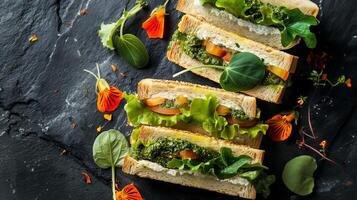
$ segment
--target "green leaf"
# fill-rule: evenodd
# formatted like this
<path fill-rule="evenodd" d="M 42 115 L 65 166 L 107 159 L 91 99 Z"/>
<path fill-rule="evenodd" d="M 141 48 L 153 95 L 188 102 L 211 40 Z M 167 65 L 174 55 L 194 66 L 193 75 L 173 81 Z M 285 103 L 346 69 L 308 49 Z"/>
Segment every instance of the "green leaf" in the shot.
<path fill-rule="evenodd" d="M 246 0 L 218 0 L 215 2 L 215 6 L 219 8 L 225 9 L 228 12 L 236 16 L 240 16 L 243 12 L 244 11 L 246 6 L 245 1 Z"/>
<path fill-rule="evenodd" d="M 127 141 L 124 135 L 118 131 L 113 129 L 107 131 L 105 131 L 98 135 L 95 140 L 93 146 L 93 158 L 96 164 L 101 168 L 107 168 L 115 166 L 118 167 L 121 165 L 121 161 L 128 152 L 129 150 L 129 146 Z"/>
<path fill-rule="evenodd" d="M 242 127 L 239 129 L 239 133 L 244 135 L 245 134 L 249 135 L 251 138 L 255 138 L 260 134 L 261 134 L 265 135 L 269 127 L 267 124 L 260 123 L 252 127 L 248 127 L 246 128 Z"/>
<path fill-rule="evenodd" d="M 293 192 L 299 195 L 304 196 L 309 194 L 312 193 L 314 186 L 314 179 L 313 175 L 317 167 L 316 160 L 312 157 L 307 155 L 303 155 L 294 158 L 286 163 L 286 164 L 283 171 L 282 176 L 283 181 L 287 188 Z"/>
<path fill-rule="evenodd" d="M 260 171 L 258 177 L 255 178 L 254 185 L 257 192 L 258 193 L 262 194 L 263 197 L 266 198 L 270 195 L 270 185 L 272 185 L 275 181 L 276 180 L 275 175 L 267 175 L 264 171 Z"/>
<path fill-rule="evenodd" d="M 110 49 L 110 50 L 114 50 L 113 42 L 112 40 L 113 32 L 115 31 L 116 23 L 106 24 L 101 23 L 101 28 L 98 33 L 98 34 L 104 47 L 106 47 Z M 120 21 L 116 22 L 120 24 L 124 21 L 122 20 Z"/>
<path fill-rule="evenodd" d="M 314 26 L 318 24 L 318 20 L 316 18 L 312 16 L 304 15 L 300 10 L 296 8 L 296 9 L 289 10 L 286 8 L 284 8 L 288 16 L 288 19 L 284 21 L 285 27 L 285 28 L 282 32 L 282 43 L 284 46 L 288 46 L 296 37 L 301 37 L 304 41 L 308 48 L 315 48 L 317 43 L 317 40 L 315 34 L 310 31 L 310 26 Z"/>
<path fill-rule="evenodd" d="M 240 53 L 235 53 L 232 58 L 228 66 L 224 70 L 220 78 L 220 84 L 222 88 L 228 91 L 238 92 L 251 89 L 261 83 L 264 78 L 265 74 L 265 66 L 261 59 L 255 55 L 251 53 L 245 52 Z"/>
<path fill-rule="evenodd" d="M 123 24 L 126 20 L 134 15 L 138 12 L 144 7 L 148 5 L 147 4 L 145 1 L 139 0 L 140 1 L 136 1 L 136 3 L 134 7 L 128 11 L 124 11 L 123 14 L 118 21 L 114 23 L 106 24 L 102 23 L 99 31 L 98 34 L 104 47 L 114 50 L 114 47 L 112 39 L 114 34 L 119 27 L 123 25 Z"/>
<path fill-rule="evenodd" d="M 247 164 L 251 163 L 252 159 L 251 157 L 244 155 L 238 156 L 240 157 L 235 158 L 236 161 L 222 170 L 221 171 L 221 175 L 225 176 L 226 178 L 235 176 L 238 172 L 239 169 L 243 166 Z"/>
<path fill-rule="evenodd" d="M 214 5 L 215 4 L 217 0 L 200 0 L 201 5 L 209 4 Z"/>
<path fill-rule="evenodd" d="M 141 68 L 145 67 L 148 63 L 149 59 L 149 56 L 145 46 L 139 38 L 134 35 L 130 34 L 124 34 L 122 37 L 118 35 L 115 36 L 114 42 L 114 46 L 118 54 L 119 54 L 131 65 L 137 68 Z"/>

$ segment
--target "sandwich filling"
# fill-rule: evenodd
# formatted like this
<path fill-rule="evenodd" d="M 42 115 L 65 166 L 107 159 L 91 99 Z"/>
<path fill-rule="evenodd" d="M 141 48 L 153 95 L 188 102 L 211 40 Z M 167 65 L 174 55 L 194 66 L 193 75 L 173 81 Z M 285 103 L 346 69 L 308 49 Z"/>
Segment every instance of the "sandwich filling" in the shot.
<path fill-rule="evenodd" d="M 231 149 L 223 147 L 218 151 L 213 150 L 208 148 L 204 148 L 190 142 L 181 139 L 169 138 L 159 138 L 154 141 L 149 141 L 145 143 L 137 138 L 139 130 L 137 129 L 132 133 L 131 140 L 132 146 L 130 154 L 134 159 L 138 160 L 139 164 L 156 171 L 165 172 L 173 176 L 185 174 L 190 174 L 198 176 L 206 176 L 214 178 L 218 180 L 227 182 L 238 185 L 246 185 L 250 183 L 254 185 L 258 193 L 262 193 L 264 196 L 268 196 L 270 192 L 269 186 L 275 181 L 275 176 L 266 174 L 267 167 L 264 166 L 258 163 L 252 163 L 252 158 L 246 155 L 234 156 Z"/>
<path fill-rule="evenodd" d="M 171 46 L 173 42 L 178 42 L 183 52 L 190 57 L 201 62 L 202 64 L 207 65 L 221 65 L 226 66 L 229 62 L 234 52 L 237 52 L 237 50 L 229 49 L 225 47 L 217 45 L 207 40 L 202 40 L 193 35 L 188 34 L 180 32 L 177 30 L 172 37 L 172 41 L 170 46 Z M 285 87 L 289 81 L 285 81 L 270 71 L 266 70 L 265 77 L 261 84 L 266 85 L 278 87 Z M 282 70 L 274 70 L 278 73 L 282 73 Z M 286 74 L 278 74 L 281 76 L 286 76 Z M 239 48 L 239 44 L 236 44 L 238 48 Z M 277 69 L 273 67 L 272 70 Z"/>
<path fill-rule="evenodd" d="M 172 127 L 179 124 L 190 124 L 199 126 L 208 134 L 212 136 L 229 140 L 238 140 L 240 134 L 243 135 L 247 135 L 254 139 L 260 134 L 265 134 L 268 128 L 268 125 L 261 123 L 259 119 L 260 115 L 259 111 L 255 117 L 250 117 L 242 110 L 239 107 L 235 109 L 220 104 L 220 103 L 216 96 L 209 94 L 201 98 L 190 98 L 182 95 L 177 96 L 173 99 L 168 99 L 161 97 L 150 98 L 140 101 L 135 94 L 125 95 L 127 102 L 124 108 L 127 114 L 129 123 L 135 126 L 145 125 L 158 126 Z"/>
<path fill-rule="evenodd" d="M 270 4 L 264 3 L 258 0 L 194 0 L 196 1 L 200 1 L 201 5 L 206 6 L 208 5 L 218 9 L 229 13 L 238 18 L 240 18 L 255 24 L 271 27 L 278 28 L 280 31 L 282 37 L 281 41 L 283 46 L 287 46 L 298 36 L 302 38 L 310 49 L 316 47 L 316 37 L 314 33 L 310 32 L 310 26 L 317 25 L 318 21 L 314 16 L 305 15 L 298 9 L 289 9 L 285 7 L 279 6 L 275 6 Z"/>

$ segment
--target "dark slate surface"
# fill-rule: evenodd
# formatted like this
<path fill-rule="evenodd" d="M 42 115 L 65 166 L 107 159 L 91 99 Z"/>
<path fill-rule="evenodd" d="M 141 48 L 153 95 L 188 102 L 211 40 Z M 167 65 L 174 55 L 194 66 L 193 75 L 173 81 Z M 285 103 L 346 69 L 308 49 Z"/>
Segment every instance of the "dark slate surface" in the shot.
<path fill-rule="evenodd" d="M 103 48 L 97 34 L 101 22 L 112 22 L 119 18 L 123 9 L 132 6 L 135 1 L 100 0 L 41 0 L 1 0 L 0 5 L 0 115 L 0 199 L 110 199 L 109 170 L 99 170 L 93 162 L 91 148 L 97 134 L 95 128 L 104 122 L 102 115 L 96 110 L 93 78 L 84 73 L 83 68 L 93 70 L 96 62 L 100 64 L 103 76 L 113 84 L 127 92 L 134 91 L 138 80 L 149 77 L 170 79 L 171 75 L 180 69 L 165 58 L 166 45 L 181 15 L 174 10 L 174 1 L 170 2 L 168 8 L 169 13 L 165 40 L 148 40 L 145 33 L 139 28 L 139 24 L 146 18 L 152 8 L 162 2 L 149 0 L 151 6 L 127 22 L 126 32 L 135 34 L 141 38 L 149 49 L 151 60 L 148 69 L 136 70 L 130 67 L 118 56 Z M 297 155 L 311 153 L 307 150 L 298 149 L 296 135 L 284 143 L 271 143 L 266 137 L 263 146 L 266 150 L 266 163 L 279 178 L 269 199 L 352 199 L 357 193 L 356 187 L 357 175 L 357 143 L 355 139 L 357 129 L 356 96 L 356 86 L 349 89 L 343 87 L 315 89 L 304 78 L 309 69 L 305 62 L 308 50 L 301 45 L 290 52 L 300 56 L 299 72 L 294 79 L 293 87 L 287 92 L 283 105 L 278 106 L 259 102 L 266 118 L 281 110 L 291 108 L 298 94 L 309 95 L 312 112 L 312 121 L 319 136 L 332 142 L 329 148 L 330 156 L 342 165 L 337 167 L 321 160 L 316 175 L 316 187 L 313 194 L 304 198 L 296 197 L 282 185 L 280 175 L 285 162 Z M 316 30 L 319 40 L 319 51 L 327 51 L 332 57 L 327 66 L 330 79 L 335 79 L 341 73 L 353 78 L 357 76 L 357 14 L 355 10 L 357 2 L 349 0 L 319 0 L 321 10 L 319 18 L 321 23 Z M 121 174 L 118 169 L 118 177 L 121 186 L 133 181 L 146 199 L 235 199 L 220 194 L 148 180 Z M 125 114 L 119 108 L 114 114 L 114 120 L 104 128 L 116 128 L 129 135 L 131 128 L 127 127 Z M 218 85 L 188 73 L 178 79 L 215 86 Z M 85 170 L 91 175 L 93 184 L 86 185 L 81 174 Z M 111 71 L 110 67 L 112 63 L 119 66 L 119 71 L 127 74 L 125 78 Z M 31 45 L 27 40 L 31 34 L 38 34 L 39 40 Z M 307 104 L 303 110 L 304 116 L 303 125 L 306 126 Z M 80 9 L 88 9 L 88 15 L 78 15 Z M 60 155 L 64 148 L 70 153 Z M 74 129 L 71 124 L 78 124 Z"/>

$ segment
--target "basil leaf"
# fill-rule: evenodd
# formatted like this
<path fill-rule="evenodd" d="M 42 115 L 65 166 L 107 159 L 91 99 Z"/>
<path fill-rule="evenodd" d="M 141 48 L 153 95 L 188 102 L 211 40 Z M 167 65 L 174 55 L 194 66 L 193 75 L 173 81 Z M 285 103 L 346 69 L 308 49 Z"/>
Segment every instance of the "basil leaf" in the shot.
<path fill-rule="evenodd" d="M 285 28 L 281 33 L 283 46 L 288 46 L 297 36 L 301 37 L 304 41 L 308 48 L 315 48 L 317 43 L 317 41 L 316 37 L 314 33 L 310 32 L 310 26 L 313 26 L 318 24 L 318 22 L 316 18 L 312 16 L 305 15 L 298 9 L 289 10 L 285 8 L 285 12 L 287 13 L 288 17 L 288 18 L 285 22 Z"/>
<path fill-rule="evenodd" d="M 255 55 L 251 53 L 245 52 L 240 53 L 235 53 L 227 67 L 224 70 L 220 78 L 220 84 L 222 88 L 228 91 L 238 92 L 251 89 L 258 85 L 264 79 L 265 73 L 265 66 L 261 59 Z"/>
<path fill-rule="evenodd" d="M 129 146 L 127 141 L 124 135 L 118 131 L 113 129 L 110 130 L 106 131 L 105 131 L 98 135 L 93 145 L 93 158 L 96 164 L 101 168 L 118 167 L 121 165 L 121 161 L 128 152 L 129 150 Z"/>
<path fill-rule="evenodd" d="M 118 54 L 122 55 L 123 58 L 131 65 L 137 68 L 141 68 L 145 67 L 148 63 L 149 59 L 149 56 L 147 51 L 144 45 L 140 39 L 134 35 L 130 34 L 125 34 L 121 37 L 118 35 L 115 36 L 114 41 L 114 47 Z"/>
<path fill-rule="evenodd" d="M 312 157 L 307 155 L 303 155 L 294 158 L 286 163 L 286 164 L 283 171 L 282 176 L 283 181 L 287 188 L 293 192 L 299 195 L 304 196 L 309 194 L 312 193 L 314 186 L 314 179 L 313 174 L 317 167 L 316 160 Z"/>
<path fill-rule="evenodd" d="M 251 163 L 252 159 L 251 157 L 244 155 L 242 155 L 234 159 L 237 160 L 229 166 L 225 168 L 221 171 L 221 175 L 222 175 L 227 178 L 235 176 L 238 172 L 239 169 L 243 166 Z"/>

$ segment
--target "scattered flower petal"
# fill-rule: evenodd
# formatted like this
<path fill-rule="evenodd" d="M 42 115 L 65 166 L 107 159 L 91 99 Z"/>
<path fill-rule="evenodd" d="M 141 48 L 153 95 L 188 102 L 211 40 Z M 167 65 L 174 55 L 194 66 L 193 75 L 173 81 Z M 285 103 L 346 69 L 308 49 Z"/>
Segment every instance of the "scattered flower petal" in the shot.
<path fill-rule="evenodd" d="M 111 121 L 112 119 L 112 114 L 104 114 L 103 118 L 104 116 L 104 120 L 105 118 L 107 121 Z"/>
<path fill-rule="evenodd" d="M 353 87 L 352 86 L 352 82 L 350 78 L 349 77 L 346 81 L 346 86 L 349 88 Z"/>
<path fill-rule="evenodd" d="M 85 183 L 88 185 L 89 184 L 91 184 L 91 179 L 89 175 L 87 174 L 89 173 L 83 172 L 82 171 L 82 175 L 83 175 L 85 179 Z"/>
<path fill-rule="evenodd" d="M 30 36 L 29 41 L 31 43 L 33 43 L 37 41 L 38 40 L 38 36 L 34 34 Z"/>
<path fill-rule="evenodd" d="M 111 64 L 112 71 L 114 72 L 118 71 L 118 67 L 114 64 Z"/>
<path fill-rule="evenodd" d="M 81 9 L 79 13 L 81 14 L 79 15 L 84 15 L 88 14 L 88 10 L 85 9 Z"/>
<path fill-rule="evenodd" d="M 96 129 L 96 130 L 99 134 L 102 130 L 102 126 L 98 126 Z"/>
<path fill-rule="evenodd" d="M 126 77 L 126 74 L 121 72 L 120 74 L 122 78 L 123 76 L 123 78 Z"/>
<path fill-rule="evenodd" d="M 274 141 L 283 141 L 289 138 L 292 132 L 292 126 L 291 122 L 295 119 L 295 117 L 294 113 L 289 113 L 291 114 L 285 115 L 277 114 L 270 119 L 265 122 L 269 125 L 268 131 L 267 132 L 269 137 Z"/>

